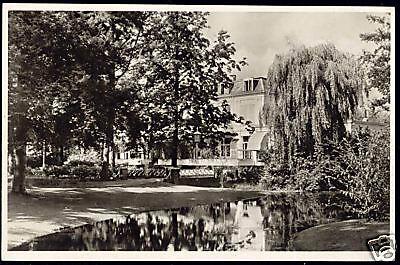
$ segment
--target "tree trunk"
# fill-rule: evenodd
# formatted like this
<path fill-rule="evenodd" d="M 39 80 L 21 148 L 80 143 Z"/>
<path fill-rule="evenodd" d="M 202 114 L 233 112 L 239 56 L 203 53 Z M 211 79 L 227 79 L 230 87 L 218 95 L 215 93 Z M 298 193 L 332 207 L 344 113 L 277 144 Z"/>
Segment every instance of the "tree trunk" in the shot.
<path fill-rule="evenodd" d="M 108 131 L 109 137 L 109 141 L 111 149 L 111 153 L 112 157 L 111 162 L 111 172 L 114 172 L 115 166 L 115 145 L 114 136 L 115 132 L 114 131 L 114 126 L 116 113 L 116 107 L 115 102 L 111 96 L 111 101 L 109 105 L 111 109 L 110 108 L 109 127 L 109 133 Z M 116 82 L 115 73 L 115 63 L 112 63 L 110 71 L 108 76 L 110 81 L 109 87 L 111 92 L 115 91 Z"/>
<path fill-rule="evenodd" d="M 103 162 L 105 161 L 105 157 L 104 153 L 105 149 L 105 145 L 104 141 L 102 141 L 100 149 L 101 161 Z"/>
<path fill-rule="evenodd" d="M 112 139 L 111 144 L 111 171 L 114 172 L 116 163 L 115 147 L 115 144 L 114 139 Z"/>
<path fill-rule="evenodd" d="M 45 139 L 42 143 L 42 169 L 45 169 L 46 165 L 46 143 Z"/>
<path fill-rule="evenodd" d="M 62 163 L 64 162 L 64 148 L 62 144 L 59 148 L 61 149 L 59 151 L 60 163 Z"/>
<path fill-rule="evenodd" d="M 171 163 L 172 167 L 177 167 L 178 154 L 179 138 L 179 114 L 178 105 L 175 106 L 174 115 L 174 127 L 172 145 L 171 159 Z M 175 98 L 178 99 L 179 93 L 179 84 L 177 80 L 174 85 L 174 88 Z M 178 78 L 175 79 L 178 80 Z M 174 101 L 177 102 L 177 101 L 178 100 Z"/>
<path fill-rule="evenodd" d="M 12 192 L 17 193 L 26 193 L 25 186 L 26 163 L 27 161 L 26 157 L 27 137 L 27 133 L 28 129 L 26 117 L 21 114 L 18 114 L 15 136 L 15 154 L 16 168 L 14 177 L 12 185 Z"/>
<path fill-rule="evenodd" d="M 14 177 L 16 165 L 15 153 L 15 149 L 14 130 L 14 126 L 13 124 L 9 124 L 10 128 L 9 129 L 8 148 L 8 152 L 9 162 L 8 167 L 8 174 L 13 177 Z"/>
<path fill-rule="evenodd" d="M 109 155 L 110 149 L 108 141 L 106 144 L 105 160 L 106 159 L 107 164 L 108 166 L 110 161 L 109 160 Z"/>
<path fill-rule="evenodd" d="M 12 147 L 12 151 L 10 157 L 11 155 L 11 168 L 10 166 L 9 174 L 14 177 L 16 168 L 16 158 L 14 144 Z"/>

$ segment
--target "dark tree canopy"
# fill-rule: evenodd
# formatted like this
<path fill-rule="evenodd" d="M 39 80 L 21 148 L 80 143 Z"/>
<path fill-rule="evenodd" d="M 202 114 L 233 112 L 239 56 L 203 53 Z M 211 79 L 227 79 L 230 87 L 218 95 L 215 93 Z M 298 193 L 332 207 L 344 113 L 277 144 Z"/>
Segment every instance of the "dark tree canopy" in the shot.
<path fill-rule="evenodd" d="M 102 149 L 104 144 L 106 149 L 112 151 L 112 166 L 115 161 L 115 144 L 116 132 L 130 136 L 132 144 L 145 143 L 149 149 L 156 143 L 167 143 L 173 146 L 175 161 L 177 157 L 177 146 L 192 139 L 193 133 L 198 129 L 206 138 L 217 138 L 224 134 L 230 121 L 241 121 L 224 107 L 217 105 L 217 85 L 230 85 L 229 73 L 235 69 L 239 70 L 244 61 L 236 62 L 233 58 L 235 51 L 234 44 L 228 41 L 228 32 L 221 32 L 213 44 L 205 36 L 204 31 L 207 27 L 207 14 L 199 12 L 80 12 L 14 11 L 9 13 L 9 111 L 10 141 L 9 150 L 15 150 L 16 168 L 14 192 L 23 192 L 26 162 L 26 146 L 35 141 L 40 145 L 44 143 L 62 147 L 68 144 Z"/>
<path fill-rule="evenodd" d="M 338 141 L 345 135 L 345 123 L 352 115 L 359 102 L 364 87 L 363 76 L 359 66 L 359 62 L 349 55 L 338 51 L 332 44 L 324 44 L 308 48 L 302 47 L 296 48 L 285 54 L 277 56 L 269 69 L 267 78 L 268 88 L 266 94 L 266 102 L 260 115 L 261 123 L 266 125 L 271 129 L 275 144 L 284 161 L 290 162 L 295 153 L 302 153 L 309 154 L 313 153 L 315 145 L 327 139 Z"/>
<path fill-rule="evenodd" d="M 149 23 L 145 26 L 143 34 L 148 45 L 143 48 L 137 70 L 142 92 L 140 113 L 143 113 L 145 142 L 152 144 L 157 143 L 169 143 L 173 162 L 177 160 L 177 148 L 181 141 L 188 142 L 193 141 L 193 133 L 199 131 L 204 138 L 213 139 L 220 138 L 225 134 L 225 130 L 231 121 L 241 121 L 238 117 L 230 112 L 224 105 L 217 105 L 217 86 L 222 85 L 228 86 L 232 82 L 229 75 L 232 71 L 238 71 L 245 61 L 235 61 L 234 56 L 236 51 L 233 43 L 229 42 L 229 35 L 223 31 L 219 33 L 217 39 L 213 42 L 206 37 L 204 32 L 207 27 L 207 13 L 199 12 L 158 12 L 152 14 Z M 129 131 L 133 134 L 138 132 L 134 130 Z"/>

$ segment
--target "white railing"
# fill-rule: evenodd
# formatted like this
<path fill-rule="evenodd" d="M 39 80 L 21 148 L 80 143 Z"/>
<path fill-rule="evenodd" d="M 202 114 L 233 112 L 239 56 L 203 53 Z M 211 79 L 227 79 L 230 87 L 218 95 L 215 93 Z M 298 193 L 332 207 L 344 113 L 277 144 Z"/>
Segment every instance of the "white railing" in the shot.
<path fill-rule="evenodd" d="M 265 164 L 263 162 L 255 161 L 250 159 L 242 160 L 231 158 L 221 158 L 219 159 L 178 159 L 177 163 L 179 167 L 180 166 L 250 166 L 254 165 L 257 166 L 261 166 Z M 157 164 L 158 165 L 168 166 L 171 165 L 171 159 L 165 160 L 158 159 Z"/>

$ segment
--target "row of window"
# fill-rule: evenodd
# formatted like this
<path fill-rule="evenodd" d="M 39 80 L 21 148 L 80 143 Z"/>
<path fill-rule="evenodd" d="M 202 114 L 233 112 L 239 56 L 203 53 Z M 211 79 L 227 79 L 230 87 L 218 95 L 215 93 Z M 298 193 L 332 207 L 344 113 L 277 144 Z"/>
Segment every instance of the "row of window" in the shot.
<path fill-rule="evenodd" d="M 116 155 L 116 159 L 133 159 L 138 157 L 139 155 L 138 153 L 132 152 L 125 152 L 121 153 L 117 152 Z"/>
<path fill-rule="evenodd" d="M 259 80 L 257 79 L 249 79 L 243 81 L 243 90 L 244 92 L 253 91 L 255 90 L 259 82 Z M 225 86 L 221 84 L 218 86 L 219 92 L 221 95 L 225 94 L 229 94 L 230 92 L 230 88 Z"/>
<path fill-rule="evenodd" d="M 220 157 L 228 158 L 231 157 L 231 148 L 230 146 L 232 138 L 226 138 L 221 142 L 220 149 Z M 244 159 L 250 159 L 252 158 L 251 151 L 246 149 L 248 149 L 249 136 L 243 136 L 242 152 L 243 158 Z M 132 152 L 121 152 L 123 153 L 117 152 L 116 155 L 116 159 L 133 159 L 139 157 L 140 155 L 139 153 L 131 151 Z"/>

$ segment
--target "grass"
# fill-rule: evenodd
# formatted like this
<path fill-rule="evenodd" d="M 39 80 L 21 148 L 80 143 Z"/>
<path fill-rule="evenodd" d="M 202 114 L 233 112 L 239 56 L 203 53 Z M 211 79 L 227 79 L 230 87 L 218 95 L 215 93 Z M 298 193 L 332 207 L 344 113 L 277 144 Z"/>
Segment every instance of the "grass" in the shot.
<path fill-rule="evenodd" d="M 389 223 L 370 223 L 363 220 L 350 220 L 340 222 L 316 226 L 305 230 L 299 233 L 295 238 L 293 242 L 293 249 L 301 251 L 369 251 L 367 244 L 368 240 L 374 239 L 383 234 L 389 235 Z"/>

